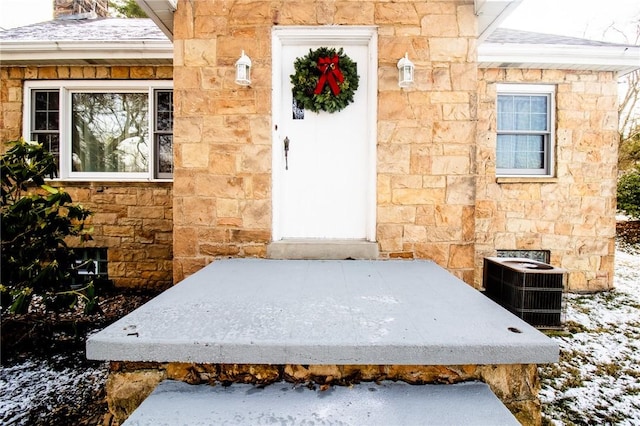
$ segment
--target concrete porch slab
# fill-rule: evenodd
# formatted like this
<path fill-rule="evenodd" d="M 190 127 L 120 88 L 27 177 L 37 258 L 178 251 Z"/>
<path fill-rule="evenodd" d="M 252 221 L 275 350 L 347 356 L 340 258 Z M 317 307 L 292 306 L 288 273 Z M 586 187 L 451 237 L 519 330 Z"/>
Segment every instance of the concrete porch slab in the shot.
<path fill-rule="evenodd" d="M 190 385 L 180 382 L 164 381 L 156 389 L 125 422 L 123 426 L 152 426 L 185 424 L 198 425 L 218 424 L 239 425 L 278 424 L 385 425 L 506 425 L 515 426 L 520 424 L 484 383 L 465 383 L 444 386 L 440 385 L 413 386 L 403 383 L 383 382 L 379 385 L 364 384 L 347 387 L 335 386 L 323 391 L 309 389 L 303 386 L 294 387 L 291 383 L 275 383 L 264 388 L 243 384 L 235 384 L 228 387 L 203 385 Z"/>
<path fill-rule="evenodd" d="M 89 338 L 87 344 L 87 358 L 97 360 L 255 364 L 461 365 L 466 364 L 532 364 L 558 362 L 559 348 L 553 341 L 431 261 L 323 261 L 247 259 L 228 259 L 214 262 L 113 324 Z"/>

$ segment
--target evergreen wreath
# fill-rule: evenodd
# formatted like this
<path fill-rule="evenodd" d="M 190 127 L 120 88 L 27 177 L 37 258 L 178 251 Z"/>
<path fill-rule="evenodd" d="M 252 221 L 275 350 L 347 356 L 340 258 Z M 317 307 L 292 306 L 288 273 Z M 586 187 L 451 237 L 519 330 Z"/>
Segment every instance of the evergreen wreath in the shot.
<path fill-rule="evenodd" d="M 308 55 L 297 58 L 294 63 L 295 73 L 289 77 L 293 86 L 293 96 L 298 105 L 307 110 L 315 112 L 324 111 L 332 113 L 342 110 L 353 101 L 354 94 L 358 87 L 359 79 L 357 72 L 357 64 L 345 55 L 342 48 L 337 51 L 333 48 L 321 47 L 315 50 L 310 50 Z"/>

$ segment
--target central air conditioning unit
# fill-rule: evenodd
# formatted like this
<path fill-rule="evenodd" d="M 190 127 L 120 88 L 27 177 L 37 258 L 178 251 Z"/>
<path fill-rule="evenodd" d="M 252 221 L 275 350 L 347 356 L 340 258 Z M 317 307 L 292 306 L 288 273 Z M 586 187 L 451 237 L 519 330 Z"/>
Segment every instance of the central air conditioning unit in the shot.
<path fill-rule="evenodd" d="M 534 326 L 544 328 L 560 327 L 562 323 L 564 280 L 567 271 L 542 262 L 524 258 L 509 258 L 489 257 L 484 259 L 484 268 L 483 283 L 485 290 L 485 295 L 528 323 Z"/>

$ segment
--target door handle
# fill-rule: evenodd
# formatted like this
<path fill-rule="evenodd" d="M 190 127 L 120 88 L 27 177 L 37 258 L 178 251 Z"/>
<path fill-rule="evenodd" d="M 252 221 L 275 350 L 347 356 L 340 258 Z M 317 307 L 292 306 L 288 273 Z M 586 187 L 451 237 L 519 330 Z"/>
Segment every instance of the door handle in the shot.
<path fill-rule="evenodd" d="M 290 141 L 288 137 L 285 137 L 284 141 L 284 145 L 285 163 L 285 169 L 288 170 L 288 156 Z"/>

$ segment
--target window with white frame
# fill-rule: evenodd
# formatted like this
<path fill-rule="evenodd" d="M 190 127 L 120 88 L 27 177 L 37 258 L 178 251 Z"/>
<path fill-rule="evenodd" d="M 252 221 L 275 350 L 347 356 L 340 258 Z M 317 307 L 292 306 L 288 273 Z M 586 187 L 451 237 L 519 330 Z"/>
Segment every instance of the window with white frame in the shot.
<path fill-rule="evenodd" d="M 554 103 L 555 85 L 497 84 L 497 133 L 496 156 L 496 175 L 501 176 L 553 176 L 554 118 Z"/>
<path fill-rule="evenodd" d="M 85 180 L 138 180 L 171 179 L 173 171 L 173 94 L 171 82 L 154 80 L 134 81 L 29 81 L 25 83 L 25 114 L 24 133 L 26 138 L 40 142 L 58 158 L 59 178 Z"/>

